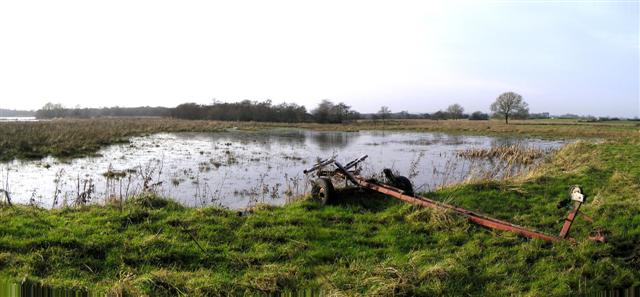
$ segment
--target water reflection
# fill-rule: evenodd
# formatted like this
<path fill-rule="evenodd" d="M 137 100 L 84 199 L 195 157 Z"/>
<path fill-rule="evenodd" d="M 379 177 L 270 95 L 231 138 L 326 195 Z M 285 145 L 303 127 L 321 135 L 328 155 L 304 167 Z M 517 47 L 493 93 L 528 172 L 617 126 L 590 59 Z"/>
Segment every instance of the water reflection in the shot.
<path fill-rule="evenodd" d="M 0 117 L 0 122 L 28 122 L 37 121 L 39 120 L 34 117 Z"/>
<path fill-rule="evenodd" d="M 522 145 L 526 145 L 527 143 L 526 139 L 509 137 L 497 137 L 492 139 L 491 145 L 494 146 L 505 146 Z"/>
<path fill-rule="evenodd" d="M 350 144 L 357 140 L 360 135 L 359 133 L 350 132 L 346 132 L 336 133 L 326 132 L 328 133 L 310 133 L 311 139 L 313 144 L 317 146 L 323 150 L 337 150 L 346 148 Z"/>

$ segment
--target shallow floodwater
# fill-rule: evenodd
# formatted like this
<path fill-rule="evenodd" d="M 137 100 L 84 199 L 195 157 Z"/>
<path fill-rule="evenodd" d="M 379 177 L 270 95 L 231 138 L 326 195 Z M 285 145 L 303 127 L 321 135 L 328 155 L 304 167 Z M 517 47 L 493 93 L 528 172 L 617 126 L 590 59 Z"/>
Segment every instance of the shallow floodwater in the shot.
<path fill-rule="evenodd" d="M 502 165 L 487 161 L 471 161 L 457 157 L 458 151 L 470 148 L 488 148 L 492 146 L 516 144 L 545 149 L 558 148 L 563 142 L 534 139 L 452 135 L 440 133 L 368 132 L 322 132 L 298 130 L 272 130 L 260 132 L 247 132 L 233 131 L 217 133 L 165 133 L 131 138 L 130 143 L 109 146 L 98 152 L 100 156 L 74 159 L 65 161 L 49 158 L 38 161 L 16 161 L 0 164 L 0 188 L 8 189 L 13 203 L 33 203 L 48 207 L 71 204 L 84 192 L 89 203 L 102 203 L 108 198 L 118 199 L 148 190 L 173 198 L 188 206 L 219 205 L 237 209 L 256 203 L 283 204 L 288 200 L 310 191 L 310 183 L 303 173 L 304 169 L 311 167 L 318 159 L 335 155 L 343 164 L 364 154 L 370 155 L 363 165 L 363 176 L 378 176 L 383 168 L 390 168 L 411 179 L 417 191 L 433 190 L 439 186 L 490 174 L 496 178 L 528 169 L 524 167 L 502 169 Z"/>
<path fill-rule="evenodd" d="M 36 121 L 38 120 L 34 117 L 0 117 L 0 122 L 27 122 Z"/>

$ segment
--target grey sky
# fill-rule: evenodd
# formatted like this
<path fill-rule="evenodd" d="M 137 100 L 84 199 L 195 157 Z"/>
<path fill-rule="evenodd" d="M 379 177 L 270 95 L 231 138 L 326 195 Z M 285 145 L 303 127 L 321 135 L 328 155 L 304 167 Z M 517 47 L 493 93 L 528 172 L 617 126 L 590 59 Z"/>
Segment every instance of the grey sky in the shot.
<path fill-rule="evenodd" d="M 485 110 L 500 92 L 512 90 L 522 94 L 533 112 L 569 113 L 631 117 L 640 116 L 639 1 L 490 1 L 474 2 L 383 1 L 100 1 L 0 1 L 0 108 L 37 109 L 48 101 L 92 107 L 153 105 L 174 106 L 183 102 L 209 103 L 214 98 L 226 101 L 271 99 L 275 102 L 295 102 L 312 108 L 323 98 L 344 102 L 363 112 L 376 112 L 382 104 L 395 111 L 427 112 L 446 108 L 450 103 L 461 103 L 468 111 Z"/>

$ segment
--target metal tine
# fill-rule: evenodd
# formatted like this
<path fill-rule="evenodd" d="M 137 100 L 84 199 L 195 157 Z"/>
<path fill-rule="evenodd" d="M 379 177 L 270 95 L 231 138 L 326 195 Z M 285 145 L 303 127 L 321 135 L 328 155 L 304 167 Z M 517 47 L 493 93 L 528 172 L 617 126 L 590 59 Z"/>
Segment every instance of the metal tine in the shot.
<path fill-rule="evenodd" d="M 304 174 L 310 173 L 319 169 L 322 167 L 323 167 L 334 162 L 335 162 L 336 155 L 332 157 L 327 159 L 321 160 L 315 165 L 311 168 L 303 171 Z"/>
<path fill-rule="evenodd" d="M 368 156 L 369 155 L 364 155 L 348 163 L 344 166 L 344 169 L 349 169 L 355 166 L 359 163 L 365 160 Z"/>

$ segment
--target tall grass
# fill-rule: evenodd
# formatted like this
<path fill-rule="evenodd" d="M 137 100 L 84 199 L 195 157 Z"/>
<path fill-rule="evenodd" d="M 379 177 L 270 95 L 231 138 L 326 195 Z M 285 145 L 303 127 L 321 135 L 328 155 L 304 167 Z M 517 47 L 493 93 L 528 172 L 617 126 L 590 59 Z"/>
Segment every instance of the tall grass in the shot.
<path fill-rule="evenodd" d="M 473 148 L 462 150 L 457 153 L 458 156 L 468 159 L 483 159 L 491 161 L 501 161 L 509 164 L 528 165 L 532 164 L 551 152 L 551 150 L 532 147 L 528 147 L 521 145 L 516 144 L 512 145 L 503 145 L 493 146 L 489 148 Z"/>

